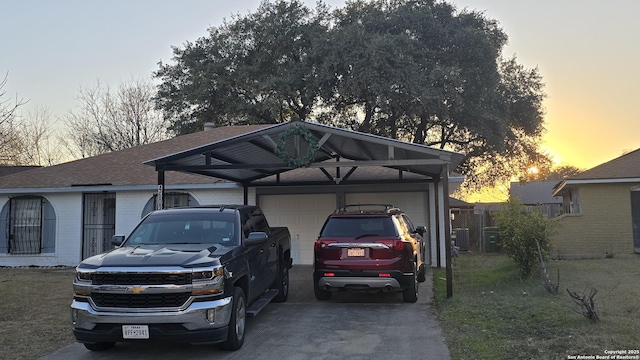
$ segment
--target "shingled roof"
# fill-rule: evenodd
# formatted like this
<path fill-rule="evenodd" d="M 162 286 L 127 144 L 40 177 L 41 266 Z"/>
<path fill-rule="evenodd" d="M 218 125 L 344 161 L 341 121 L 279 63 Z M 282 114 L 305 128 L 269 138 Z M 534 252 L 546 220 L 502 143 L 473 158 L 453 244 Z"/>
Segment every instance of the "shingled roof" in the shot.
<path fill-rule="evenodd" d="M 0 177 L 0 189 L 55 188 L 63 188 L 101 185 L 122 186 L 157 185 L 157 174 L 154 167 L 142 164 L 147 160 L 211 143 L 264 128 L 269 125 L 247 125 L 239 126 L 221 127 L 177 137 L 163 141 L 139 146 L 47 167 L 44 167 Z M 208 184 L 221 181 L 207 176 L 174 172 L 167 172 L 166 177 L 166 184 Z"/>
<path fill-rule="evenodd" d="M 565 186 L 569 185 L 593 183 L 634 182 L 640 182 L 640 149 L 638 149 L 575 175 L 557 184 L 553 191 L 556 196 Z"/>
<path fill-rule="evenodd" d="M 574 176 L 568 179 L 572 180 L 609 179 L 640 178 L 640 149 L 639 149 L 623 155 L 610 161 L 604 163 Z"/>

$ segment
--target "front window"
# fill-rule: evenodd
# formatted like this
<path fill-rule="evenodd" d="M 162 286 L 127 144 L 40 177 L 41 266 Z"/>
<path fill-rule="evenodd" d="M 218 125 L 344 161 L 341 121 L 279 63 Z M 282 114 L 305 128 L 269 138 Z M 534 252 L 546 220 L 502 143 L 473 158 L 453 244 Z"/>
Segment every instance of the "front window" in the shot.
<path fill-rule="evenodd" d="M 44 197 L 38 196 L 18 196 L 10 199 L 0 211 L 0 253 L 4 253 L 24 255 L 38 254 L 45 252 L 50 253 L 54 252 L 55 246 L 55 214 L 51 205 Z"/>

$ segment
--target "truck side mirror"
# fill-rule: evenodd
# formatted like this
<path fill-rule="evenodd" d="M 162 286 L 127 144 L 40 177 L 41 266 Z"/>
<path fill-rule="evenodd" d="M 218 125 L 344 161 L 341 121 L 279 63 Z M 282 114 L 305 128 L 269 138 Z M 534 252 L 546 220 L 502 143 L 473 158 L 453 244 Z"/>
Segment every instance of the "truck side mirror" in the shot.
<path fill-rule="evenodd" d="M 424 236 L 424 235 L 426 232 L 426 228 L 423 226 L 418 226 L 417 228 L 416 226 L 416 231 L 419 235 Z"/>
<path fill-rule="evenodd" d="M 264 232 L 251 232 L 248 237 L 243 242 L 245 246 L 249 246 L 261 244 L 267 241 L 268 239 L 268 235 Z"/>
<path fill-rule="evenodd" d="M 113 235 L 111 242 L 111 244 L 116 246 L 119 247 L 124 242 L 125 236 L 126 235 Z"/>

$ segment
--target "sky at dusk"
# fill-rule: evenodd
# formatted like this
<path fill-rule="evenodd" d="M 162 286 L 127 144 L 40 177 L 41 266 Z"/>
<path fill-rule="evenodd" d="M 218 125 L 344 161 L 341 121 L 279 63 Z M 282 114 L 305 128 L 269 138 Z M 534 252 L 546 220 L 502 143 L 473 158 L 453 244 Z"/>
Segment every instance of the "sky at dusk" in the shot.
<path fill-rule="evenodd" d="M 452 0 L 457 7 L 481 10 L 489 17 L 497 20 L 509 37 L 509 44 L 505 49 L 505 57 L 517 56 L 518 62 L 529 68 L 538 68 L 546 85 L 544 149 L 552 155 L 557 163 L 586 169 L 620 156 L 624 152 L 640 148 L 640 22 L 636 19 L 640 10 L 640 0 L 612 0 L 605 2 L 570 0 L 509 1 L 505 0 Z M 158 61 L 171 62 L 171 48 L 207 35 L 207 29 L 236 14 L 244 15 L 257 10 L 260 0 L 152 0 L 123 0 L 101 1 L 71 0 L 3 0 L 0 17 L 0 80 L 8 73 L 4 100 L 18 98 L 30 100 L 21 110 L 26 111 L 43 106 L 49 108 L 54 119 L 75 108 L 79 87 L 93 87 L 99 82 L 113 87 L 133 79 L 149 79 L 152 72 L 158 69 Z M 333 8 L 344 6 L 343 0 L 325 0 Z M 315 0 L 304 0 L 309 6 L 315 7 Z"/>

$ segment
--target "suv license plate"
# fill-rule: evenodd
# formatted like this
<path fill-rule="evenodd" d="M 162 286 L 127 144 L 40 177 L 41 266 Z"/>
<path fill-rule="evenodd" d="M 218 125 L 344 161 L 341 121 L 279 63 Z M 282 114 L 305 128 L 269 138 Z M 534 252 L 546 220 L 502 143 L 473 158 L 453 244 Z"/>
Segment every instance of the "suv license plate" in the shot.
<path fill-rule="evenodd" d="M 363 248 L 348 248 L 347 251 L 347 256 L 350 257 L 364 257 L 365 255 L 365 249 Z"/>
<path fill-rule="evenodd" d="M 149 339 L 149 329 L 148 325 L 123 325 L 122 327 L 123 339 Z"/>

